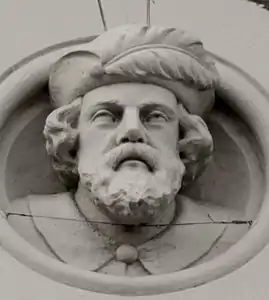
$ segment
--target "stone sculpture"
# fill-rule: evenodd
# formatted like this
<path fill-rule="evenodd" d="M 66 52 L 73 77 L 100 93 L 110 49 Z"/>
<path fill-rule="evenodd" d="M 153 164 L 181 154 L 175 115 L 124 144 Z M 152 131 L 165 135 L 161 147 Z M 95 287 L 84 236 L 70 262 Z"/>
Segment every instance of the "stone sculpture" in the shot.
<path fill-rule="evenodd" d="M 86 46 L 85 51 L 78 51 L 67 54 L 53 66 L 49 80 L 50 95 L 55 109 L 48 117 L 44 129 L 47 151 L 52 160 L 52 164 L 69 192 L 45 196 L 30 195 L 24 199 L 17 199 L 12 205 L 11 210 L 31 214 L 31 218 L 10 215 L 9 221 L 25 238 L 43 252 L 63 262 L 91 271 L 118 275 L 139 276 L 167 273 L 181 270 L 206 261 L 228 249 L 247 229 L 247 224 L 240 225 L 240 230 L 236 231 L 229 222 L 234 215 L 227 209 L 197 202 L 179 194 L 181 189 L 201 174 L 210 160 L 213 149 L 212 138 L 204 120 L 214 104 L 214 90 L 218 80 L 218 73 L 200 40 L 179 29 L 129 25 L 105 32 Z M 41 214 L 52 218 L 38 218 Z"/>

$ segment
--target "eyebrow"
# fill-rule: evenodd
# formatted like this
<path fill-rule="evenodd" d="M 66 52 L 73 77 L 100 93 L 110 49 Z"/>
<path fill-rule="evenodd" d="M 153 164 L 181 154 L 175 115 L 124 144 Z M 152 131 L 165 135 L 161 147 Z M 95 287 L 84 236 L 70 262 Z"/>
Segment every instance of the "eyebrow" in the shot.
<path fill-rule="evenodd" d="M 113 99 L 102 102 L 98 102 L 92 106 L 91 105 L 88 109 L 88 112 L 92 112 L 102 108 L 107 108 L 113 110 L 117 110 L 122 109 L 122 105 L 118 102 L 120 101 L 116 99 Z"/>
<path fill-rule="evenodd" d="M 99 103 L 96 103 L 98 104 L 96 105 L 105 103 L 108 104 L 113 104 L 120 105 L 120 100 L 118 99 L 109 99 L 111 100 L 107 100 L 103 102 Z"/>
<path fill-rule="evenodd" d="M 169 115 L 170 117 L 174 117 L 176 114 L 173 109 L 166 105 L 158 103 L 152 101 L 148 101 L 150 102 L 143 103 L 138 106 L 139 109 L 142 110 L 148 110 L 159 109 L 163 111 Z M 110 100 L 105 100 L 107 101 L 97 103 L 93 105 L 90 109 L 91 112 L 97 112 L 95 111 L 101 108 L 107 108 L 111 110 L 122 110 L 123 108 L 123 106 L 119 99 L 112 99 Z"/>
<path fill-rule="evenodd" d="M 176 114 L 173 109 L 166 105 L 154 102 L 146 102 L 148 103 L 144 103 L 139 106 L 140 109 L 147 110 L 159 109 L 166 113 L 171 117 L 174 117 Z"/>

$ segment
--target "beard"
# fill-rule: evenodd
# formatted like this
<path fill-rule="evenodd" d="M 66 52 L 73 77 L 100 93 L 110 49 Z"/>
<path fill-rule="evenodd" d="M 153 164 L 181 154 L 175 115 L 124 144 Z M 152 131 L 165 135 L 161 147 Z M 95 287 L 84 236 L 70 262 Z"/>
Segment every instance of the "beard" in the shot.
<path fill-rule="evenodd" d="M 180 188 L 185 169 L 184 165 L 179 157 L 171 153 L 169 157 L 166 152 L 165 155 L 148 145 L 136 143 L 136 144 L 128 143 L 130 144 L 123 144 L 110 151 L 104 157 L 97 159 L 93 159 L 90 166 L 86 166 L 81 163 L 79 167 L 80 182 L 90 194 L 90 198 L 95 204 L 107 217 L 115 222 L 125 225 L 133 225 L 148 224 L 153 222 L 161 216 L 175 198 Z M 121 162 L 130 157 L 143 158 L 145 163 L 140 162 L 141 166 L 131 167 L 125 166 Z"/>

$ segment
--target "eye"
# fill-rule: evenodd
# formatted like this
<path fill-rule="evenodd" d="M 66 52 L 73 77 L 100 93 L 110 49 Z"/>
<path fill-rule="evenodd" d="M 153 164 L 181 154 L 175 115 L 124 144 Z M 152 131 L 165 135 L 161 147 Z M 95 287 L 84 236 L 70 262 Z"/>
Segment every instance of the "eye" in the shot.
<path fill-rule="evenodd" d="M 114 123 L 116 120 L 116 116 L 110 111 L 105 109 L 101 109 L 103 110 L 100 110 L 93 115 L 91 119 L 93 122 L 97 122 Z"/>
<path fill-rule="evenodd" d="M 168 118 L 166 114 L 160 111 L 154 111 L 150 113 L 149 113 L 144 120 L 147 123 L 163 123 L 168 121 Z"/>

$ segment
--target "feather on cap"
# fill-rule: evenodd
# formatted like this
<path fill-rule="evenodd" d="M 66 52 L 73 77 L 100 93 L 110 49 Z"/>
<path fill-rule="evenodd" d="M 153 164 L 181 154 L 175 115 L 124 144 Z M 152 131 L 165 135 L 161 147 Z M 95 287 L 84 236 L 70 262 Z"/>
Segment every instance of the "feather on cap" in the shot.
<path fill-rule="evenodd" d="M 154 26 L 134 25 L 127 25 L 107 31 L 85 46 L 85 51 L 78 51 L 70 53 L 59 60 L 52 68 L 49 81 L 49 85 L 51 97 L 56 107 L 71 103 L 75 99 L 100 86 L 122 82 L 139 82 L 157 84 L 172 91 L 190 113 L 201 115 L 213 106 L 214 96 L 214 89 L 218 81 L 218 73 L 213 62 L 204 49 L 201 41 L 182 30 L 171 28 L 166 28 Z"/>

